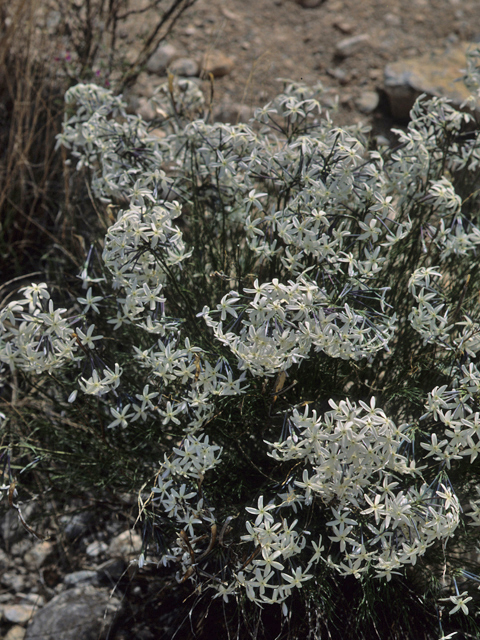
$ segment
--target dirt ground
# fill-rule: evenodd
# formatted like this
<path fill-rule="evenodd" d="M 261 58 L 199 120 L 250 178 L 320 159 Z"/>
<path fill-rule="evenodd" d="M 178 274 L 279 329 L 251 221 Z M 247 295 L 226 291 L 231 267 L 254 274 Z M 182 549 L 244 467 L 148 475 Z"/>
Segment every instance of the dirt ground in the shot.
<path fill-rule="evenodd" d="M 358 121 L 369 122 L 377 131 L 388 130 L 391 125 L 388 103 L 382 92 L 385 65 L 401 58 L 419 56 L 436 47 L 441 48 L 459 41 L 480 41 L 480 2 L 476 0 L 326 0 L 315 8 L 304 8 L 294 0 L 198 0 L 196 4 L 181 18 L 170 41 L 183 56 L 199 59 L 214 48 L 234 59 L 234 66 L 229 74 L 215 80 L 215 102 L 216 106 L 230 103 L 260 106 L 277 94 L 281 86 L 278 77 L 314 84 L 320 81 L 340 98 L 337 124 L 351 124 Z M 367 116 L 358 109 L 358 102 L 364 92 L 377 91 L 380 95 L 379 107 Z M 344 39 L 361 35 L 368 35 L 351 55 L 343 56 L 337 54 L 338 43 Z"/>

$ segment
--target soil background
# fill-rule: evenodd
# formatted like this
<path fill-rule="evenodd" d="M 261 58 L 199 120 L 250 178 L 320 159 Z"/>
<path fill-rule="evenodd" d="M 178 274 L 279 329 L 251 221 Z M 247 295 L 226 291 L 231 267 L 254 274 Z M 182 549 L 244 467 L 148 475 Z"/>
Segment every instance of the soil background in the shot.
<path fill-rule="evenodd" d="M 226 76 L 215 78 L 214 107 L 224 114 L 237 113 L 240 105 L 252 108 L 265 104 L 281 91 L 280 77 L 312 84 L 320 82 L 331 91 L 332 99 L 338 94 L 339 108 L 334 121 L 340 125 L 368 122 L 379 132 L 387 134 L 392 123 L 389 114 L 389 106 L 383 91 L 384 65 L 405 58 L 418 57 L 434 49 L 444 49 L 461 41 L 480 42 L 480 2 L 476 0 L 327 0 L 310 9 L 293 0 L 197 0 L 193 7 L 182 16 L 168 42 L 174 46 L 178 56 L 200 60 L 212 51 L 219 51 L 235 61 L 232 69 Z M 338 48 L 342 40 L 356 36 L 365 36 L 350 55 L 339 55 Z M 379 93 L 379 105 L 369 114 L 361 105 L 363 95 L 371 91 Z M 135 48 L 135 38 L 133 32 L 124 35 L 126 44 Z M 149 80 L 144 75 L 139 80 L 140 86 Z M 308 5 L 319 0 L 298 0 Z M 204 82 L 207 94 L 209 90 L 208 82 Z"/>

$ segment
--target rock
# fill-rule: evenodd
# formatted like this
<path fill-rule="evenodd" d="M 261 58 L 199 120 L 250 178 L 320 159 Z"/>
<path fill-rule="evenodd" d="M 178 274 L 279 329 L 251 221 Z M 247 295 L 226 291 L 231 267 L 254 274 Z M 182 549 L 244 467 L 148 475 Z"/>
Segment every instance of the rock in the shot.
<path fill-rule="evenodd" d="M 165 75 L 166 70 L 168 67 L 178 55 L 177 49 L 172 44 L 163 44 L 157 48 L 148 61 L 146 67 L 148 72 L 158 75 Z"/>
<path fill-rule="evenodd" d="M 87 512 L 83 512 L 67 516 L 62 516 L 60 519 L 61 523 L 65 525 L 64 532 L 68 540 L 73 540 L 81 536 L 87 532 L 88 526 L 93 518 L 93 514 Z"/>
<path fill-rule="evenodd" d="M 98 573 L 102 580 L 109 582 L 113 585 L 117 583 L 127 569 L 127 562 L 121 558 L 113 558 L 103 563 L 99 566 L 97 568 Z"/>
<path fill-rule="evenodd" d="M 79 570 L 66 575 L 63 582 L 68 588 L 77 586 L 81 583 L 86 584 L 97 585 L 98 587 L 99 581 L 99 575 L 97 571 L 93 570 Z"/>
<path fill-rule="evenodd" d="M 12 545 L 10 550 L 10 554 L 15 557 L 22 556 L 33 546 L 33 542 L 29 537 L 24 539 L 17 542 Z"/>
<path fill-rule="evenodd" d="M 142 117 L 145 121 L 149 121 L 153 120 L 156 116 L 156 112 L 150 100 L 144 97 L 139 97 L 136 103 L 135 108 L 135 112 Z"/>
<path fill-rule="evenodd" d="M 24 640 L 25 633 L 25 629 L 18 625 L 14 625 L 16 626 L 11 627 L 7 633 L 4 637 L 4 640 Z"/>
<path fill-rule="evenodd" d="M 13 623 L 20 625 L 26 625 L 29 620 L 31 620 L 38 608 L 35 604 L 12 604 L 10 605 L 5 605 L 2 607 L 3 611 L 3 616 L 8 622 Z"/>
<path fill-rule="evenodd" d="M 335 46 L 335 52 L 336 56 L 341 57 L 347 57 L 356 53 L 366 46 L 370 43 L 370 36 L 367 34 L 360 34 L 358 35 L 343 39 L 337 42 Z"/>
<path fill-rule="evenodd" d="M 201 62 L 201 72 L 203 77 L 207 77 L 210 73 L 215 77 L 222 77 L 230 73 L 234 66 L 234 60 L 220 51 L 216 50 L 211 50 L 204 55 Z"/>
<path fill-rule="evenodd" d="M 28 569 L 33 570 L 38 570 L 45 562 L 52 553 L 55 545 L 48 541 L 43 541 L 35 544 L 26 554 L 25 552 L 24 561 Z"/>
<path fill-rule="evenodd" d="M 221 7 L 221 11 L 225 18 L 234 22 L 235 22 L 241 19 L 240 15 L 232 11 L 226 7 Z"/>
<path fill-rule="evenodd" d="M 52 10 L 46 15 L 46 26 L 50 33 L 55 34 L 57 29 L 61 23 L 62 19 L 62 15 L 60 11 Z"/>
<path fill-rule="evenodd" d="M 319 6 L 323 3 L 324 0 L 295 0 L 295 2 L 304 8 L 315 8 Z"/>
<path fill-rule="evenodd" d="M 401 119 L 407 119 L 415 101 L 421 93 L 425 93 L 429 96 L 447 97 L 458 107 L 469 95 L 469 91 L 462 82 L 455 81 L 462 76 L 461 69 L 466 68 L 466 50 L 471 47 L 471 43 L 463 43 L 460 45 L 443 50 L 437 49 L 421 57 L 400 60 L 386 66 L 384 76 L 385 90 L 387 94 L 393 117 Z"/>
<path fill-rule="evenodd" d="M 199 75 L 199 65 L 193 58 L 183 58 L 179 58 L 172 62 L 169 66 L 168 71 L 174 75 L 178 76 L 187 77 L 193 77 Z"/>
<path fill-rule="evenodd" d="M 401 27 L 402 23 L 402 21 L 401 17 L 394 13 L 385 13 L 384 20 L 385 22 L 388 26 L 393 27 Z"/>
<path fill-rule="evenodd" d="M 110 557 L 128 560 L 133 556 L 140 553 L 142 546 L 142 540 L 139 535 L 128 530 L 114 537 L 110 543 L 108 550 Z"/>
<path fill-rule="evenodd" d="M 5 572 L 1 577 L 0 581 L 2 585 L 17 593 L 24 590 L 26 585 L 26 578 L 23 576 L 13 572 Z"/>
<path fill-rule="evenodd" d="M 2 549 L 0 549 L 0 566 L 3 570 L 8 567 L 9 567 L 14 564 L 13 563 L 12 558 Z"/>
<path fill-rule="evenodd" d="M 28 534 L 26 530 L 19 521 L 17 510 L 12 508 L 7 511 L 0 519 L 0 532 L 3 537 L 6 551 L 9 551 L 12 544 L 26 537 Z M 35 504 L 32 502 L 21 506 L 22 514 L 24 519 L 28 524 L 36 508 Z"/>
<path fill-rule="evenodd" d="M 108 548 L 108 546 L 105 542 L 101 541 L 94 541 L 87 546 L 86 551 L 86 555 L 92 558 L 97 558 L 106 552 Z M 162 131 L 163 135 L 166 134 Z"/>
<path fill-rule="evenodd" d="M 359 96 L 356 101 L 357 108 L 363 113 L 368 114 L 373 112 L 378 107 L 379 101 L 379 94 L 375 91 L 364 91 Z"/>
<path fill-rule="evenodd" d="M 219 122 L 232 124 L 243 123 L 248 123 L 253 115 L 253 111 L 249 106 L 239 103 L 229 103 L 218 106 L 218 108 L 214 110 L 214 121 Z"/>
<path fill-rule="evenodd" d="M 88 586 L 87 587 L 70 589 L 56 596 L 44 607 L 35 614 L 27 629 L 24 640 L 50 640 L 54 638 L 60 640 L 97 640 L 103 638 L 111 625 L 115 615 L 118 611 L 121 602 L 116 598 L 109 596 L 109 591 Z"/>
<path fill-rule="evenodd" d="M 130 94 L 143 97 L 150 98 L 152 97 L 161 80 L 154 76 L 145 72 L 141 72 L 138 76 L 132 88 L 127 92 L 127 97 Z"/>
<path fill-rule="evenodd" d="M 349 78 L 349 76 L 347 72 L 342 69 L 338 67 L 334 68 L 328 68 L 326 71 L 328 75 L 336 79 L 339 83 L 343 85 L 348 84 Z"/>
<path fill-rule="evenodd" d="M 16 599 L 20 599 L 20 604 L 32 604 L 38 607 L 41 607 L 45 605 L 45 598 L 41 595 L 37 593 L 32 593 L 25 594 L 27 593 L 17 593 Z"/>
<path fill-rule="evenodd" d="M 336 28 L 344 34 L 348 35 L 349 34 L 353 33 L 355 29 L 355 24 L 352 22 L 345 21 L 340 19 L 341 20 L 337 20 L 333 23 L 335 28 Z"/>

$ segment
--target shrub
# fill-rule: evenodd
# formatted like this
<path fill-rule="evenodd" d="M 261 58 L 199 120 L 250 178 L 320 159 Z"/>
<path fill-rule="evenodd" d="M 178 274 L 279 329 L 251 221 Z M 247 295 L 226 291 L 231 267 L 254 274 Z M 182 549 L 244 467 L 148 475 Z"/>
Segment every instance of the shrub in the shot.
<path fill-rule="evenodd" d="M 92 246 L 80 276 L 84 292 L 51 290 L 44 282 L 22 288 L 20 297 L 5 304 L 0 314 L 3 384 L 14 378 L 16 394 L 41 395 L 52 420 L 48 430 L 30 413 L 20 438 L 14 411 L 5 411 L 6 442 L 26 464 L 51 465 L 53 478 L 84 489 L 139 490 L 139 516 L 144 522 L 144 549 L 137 564 L 160 563 L 181 583 L 192 582 L 206 608 L 220 601 L 231 616 L 237 611 L 247 630 L 256 635 L 264 612 L 281 608 L 281 634 L 300 637 L 324 631 L 346 637 L 437 637 L 451 630 L 474 629 L 477 599 L 469 586 L 479 582 L 475 527 L 480 524 L 480 452 L 478 271 L 478 170 L 480 143 L 474 117 L 441 99 L 419 98 L 396 147 L 372 149 L 364 127 L 336 128 L 321 105 L 322 90 L 286 81 L 283 94 L 256 113 L 251 125 L 209 124 L 203 114 L 203 96 L 192 82 L 171 79 L 155 96 L 158 118 L 152 125 L 126 113 L 122 99 L 98 85 L 78 85 L 67 92 L 65 129 L 58 139 L 86 175 L 109 230 Z M 478 54 L 472 53 L 465 77 L 478 96 Z M 32 433 L 43 442 L 42 450 L 32 444 Z M 38 457 L 28 460 L 29 445 Z M 343 611 L 346 595 L 352 608 Z"/>

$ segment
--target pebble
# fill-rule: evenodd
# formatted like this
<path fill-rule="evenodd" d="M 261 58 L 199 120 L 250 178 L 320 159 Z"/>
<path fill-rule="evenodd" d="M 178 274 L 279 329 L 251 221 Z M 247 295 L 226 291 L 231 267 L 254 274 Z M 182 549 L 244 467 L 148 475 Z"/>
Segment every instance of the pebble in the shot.
<path fill-rule="evenodd" d="M 15 598 L 21 599 L 21 604 L 32 604 L 38 607 L 41 607 L 45 605 L 45 598 L 41 595 L 37 593 L 32 592 L 30 593 L 17 593 Z"/>
<path fill-rule="evenodd" d="M 14 625 L 16 626 L 11 627 L 7 633 L 4 637 L 4 640 L 24 640 L 25 634 L 26 632 L 24 628 L 18 625 Z"/>
<path fill-rule="evenodd" d="M 347 57 L 356 53 L 361 50 L 366 46 L 370 44 L 370 36 L 367 34 L 361 34 L 349 37 L 341 40 L 336 43 L 335 48 L 335 54 L 340 57 Z"/>
<path fill-rule="evenodd" d="M 0 519 L 0 534 L 3 538 L 6 550 L 9 551 L 12 544 L 26 537 L 28 533 L 20 523 L 16 509 L 9 509 Z M 31 502 L 22 506 L 22 514 L 26 522 L 28 523 L 34 513 L 36 507 L 35 503 Z"/>
<path fill-rule="evenodd" d="M 295 0 L 297 4 L 298 4 L 304 8 L 315 8 L 319 6 L 323 3 L 324 0 Z"/>
<path fill-rule="evenodd" d="M 156 116 L 156 112 L 149 99 L 144 97 L 139 97 L 136 102 L 134 109 L 136 113 L 142 117 L 145 121 L 149 121 L 153 120 Z"/>
<path fill-rule="evenodd" d="M 86 512 L 82 512 L 68 516 L 63 516 L 60 518 L 60 522 L 65 525 L 64 532 L 68 540 L 72 540 L 86 533 L 89 524 L 94 516 L 90 513 Z"/>
<path fill-rule="evenodd" d="M 163 44 L 154 52 L 148 61 L 146 67 L 148 72 L 158 75 L 164 75 L 166 70 L 168 67 L 178 55 L 177 49 L 172 44 Z"/>
<path fill-rule="evenodd" d="M 234 60 L 220 51 L 216 50 L 211 50 L 204 55 L 201 64 L 201 71 L 203 76 L 207 78 L 210 73 L 216 78 L 226 76 L 233 70 L 234 64 Z"/>
<path fill-rule="evenodd" d="M 18 573 L 9 572 L 5 572 L 2 576 L 0 581 L 3 586 L 8 588 L 15 592 L 23 591 L 26 585 L 26 580 L 23 576 Z"/>
<path fill-rule="evenodd" d="M 396 14 L 390 12 L 385 14 L 384 19 L 385 22 L 388 26 L 393 27 L 401 27 L 402 23 L 401 17 Z"/>
<path fill-rule="evenodd" d="M 336 28 L 344 34 L 348 35 L 349 34 L 353 33 L 355 29 L 355 25 L 354 23 L 342 20 L 338 20 L 333 23 L 335 28 Z"/>
<path fill-rule="evenodd" d="M 375 91 L 363 91 L 360 95 L 356 100 L 356 105 L 359 110 L 363 113 L 368 114 L 373 112 L 378 107 L 379 101 L 379 94 Z"/>
<path fill-rule="evenodd" d="M 133 533 L 129 530 L 127 530 L 113 538 L 108 548 L 109 555 L 114 558 L 119 558 L 130 559 L 130 556 L 140 553 L 142 546 L 142 540 L 139 534 Z"/>
<path fill-rule="evenodd" d="M 23 556 L 32 546 L 32 539 L 26 538 L 13 544 L 10 550 L 10 554 L 15 557 Z"/>
<path fill-rule="evenodd" d="M 340 84 L 344 85 L 348 83 L 349 79 L 348 73 L 342 69 L 340 68 L 328 68 L 327 70 L 327 74 L 332 77 L 336 79 Z"/>
<path fill-rule="evenodd" d="M 226 7 L 221 7 L 221 11 L 225 18 L 235 22 L 241 19 L 240 15 L 232 11 Z"/>
<path fill-rule="evenodd" d="M 0 566 L 3 569 L 8 566 L 12 564 L 12 560 L 10 556 L 2 549 L 0 549 Z"/>
<path fill-rule="evenodd" d="M 82 583 L 85 584 L 98 585 L 99 581 L 99 576 L 97 571 L 93 570 L 79 570 L 65 575 L 63 582 L 68 587 L 75 587 Z"/>
<path fill-rule="evenodd" d="M 25 625 L 32 618 L 38 607 L 33 604 L 14 604 L 10 605 L 5 605 L 2 607 L 3 611 L 3 616 L 8 622 L 17 624 L 21 625 Z"/>
<path fill-rule="evenodd" d="M 173 74 L 177 76 L 186 77 L 191 77 L 198 76 L 199 72 L 199 66 L 196 60 L 189 58 L 183 57 L 175 60 L 170 64 L 168 70 Z"/>
<path fill-rule="evenodd" d="M 45 562 L 52 553 L 54 547 L 52 543 L 48 541 L 43 541 L 35 544 L 30 550 L 25 553 L 24 560 L 26 566 L 31 570 L 38 570 Z"/>
<path fill-rule="evenodd" d="M 106 552 L 108 548 L 108 546 L 105 542 L 101 541 L 94 541 L 87 546 L 86 551 L 86 555 L 92 558 L 97 558 Z M 165 135 L 163 131 L 161 132 Z"/>

